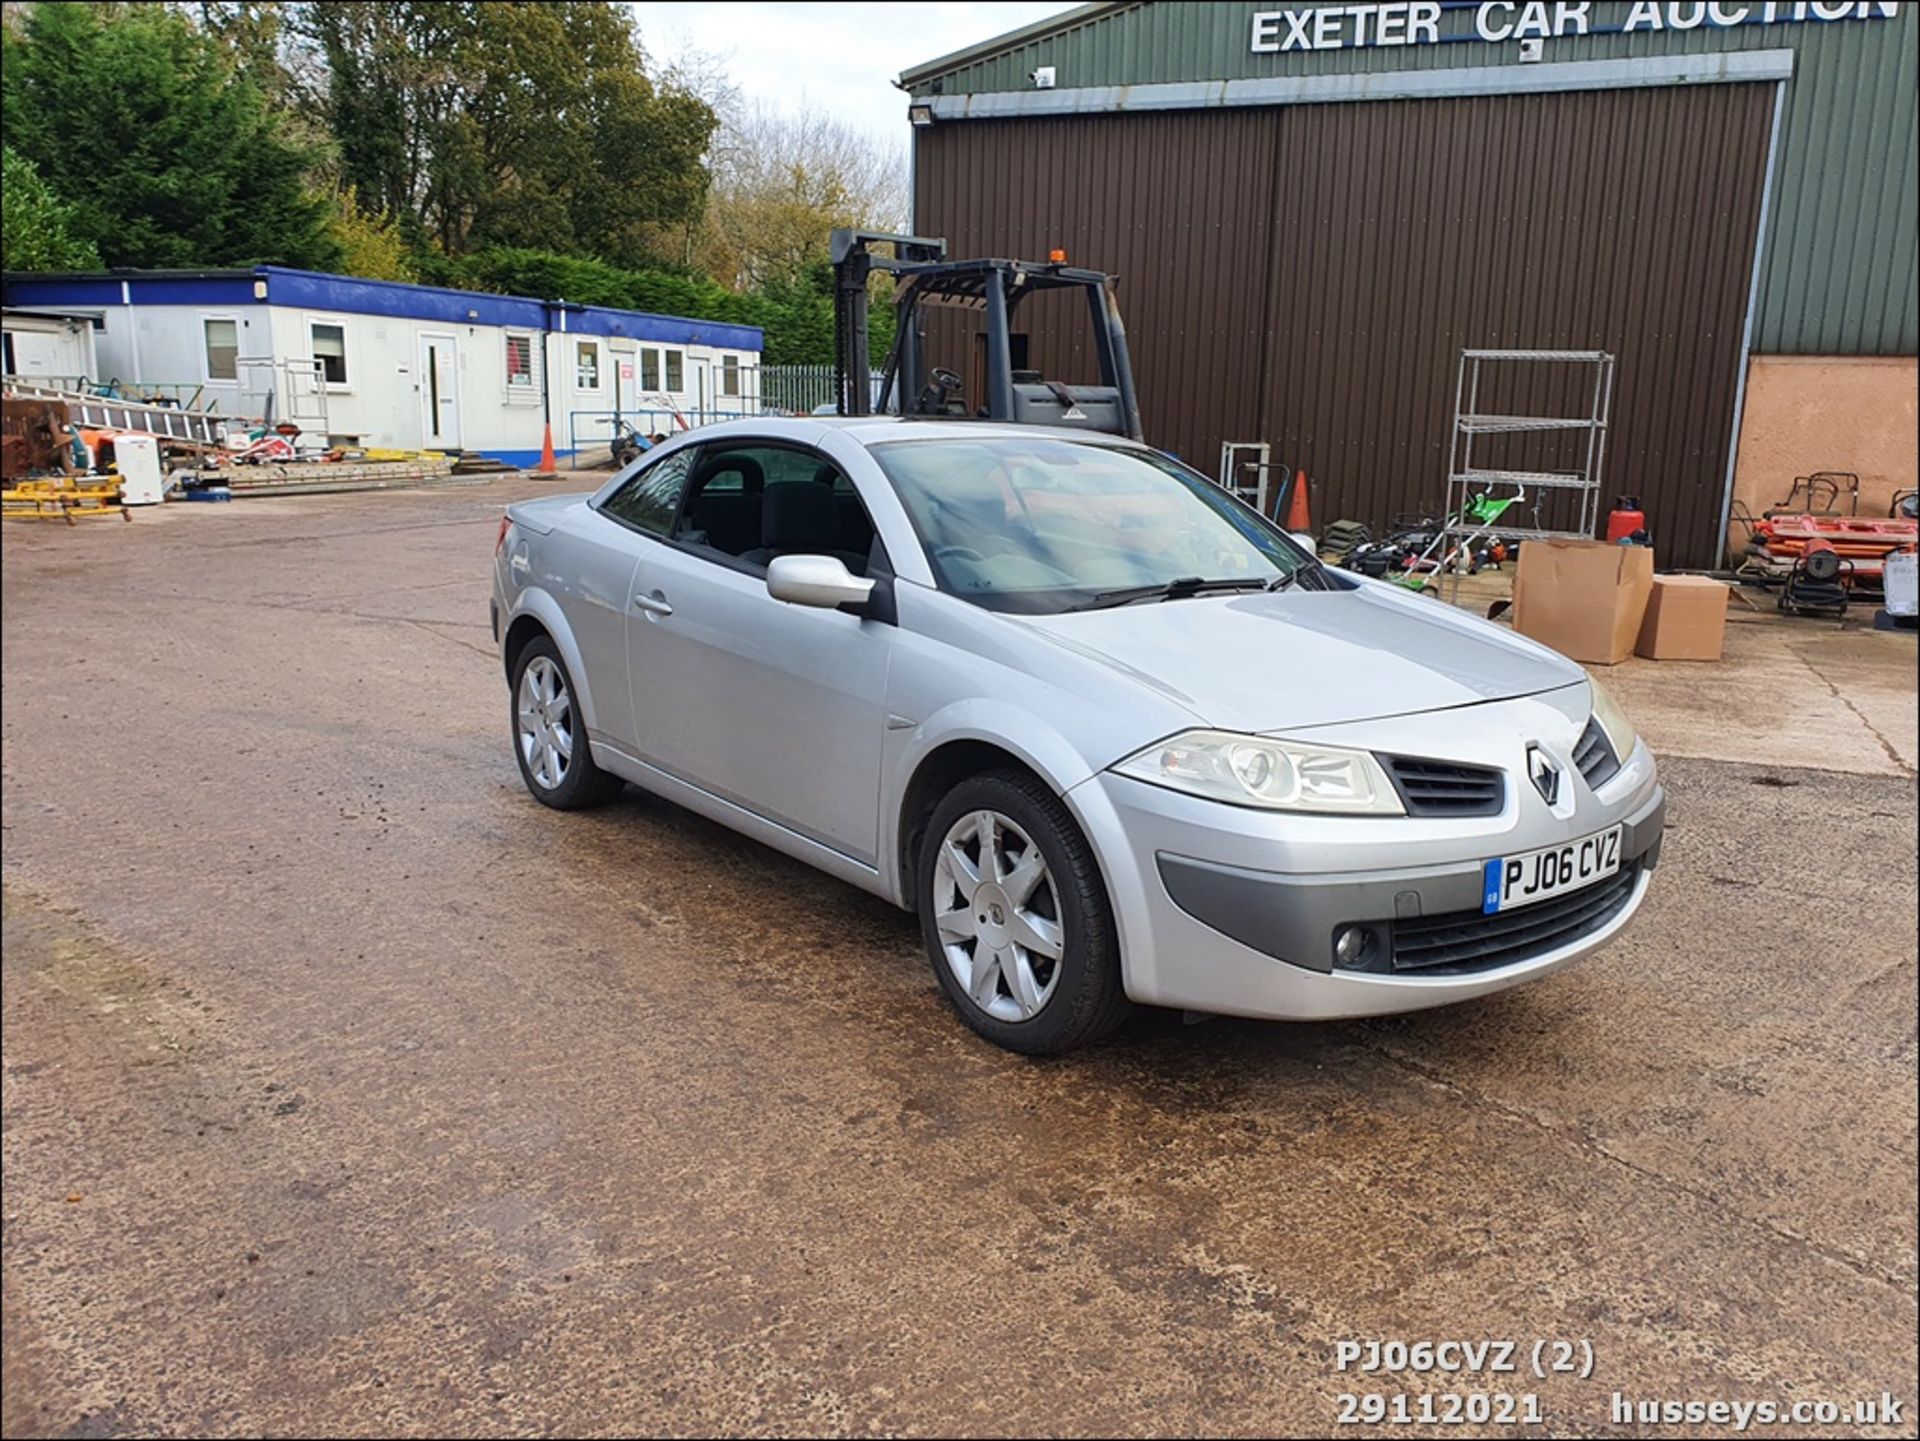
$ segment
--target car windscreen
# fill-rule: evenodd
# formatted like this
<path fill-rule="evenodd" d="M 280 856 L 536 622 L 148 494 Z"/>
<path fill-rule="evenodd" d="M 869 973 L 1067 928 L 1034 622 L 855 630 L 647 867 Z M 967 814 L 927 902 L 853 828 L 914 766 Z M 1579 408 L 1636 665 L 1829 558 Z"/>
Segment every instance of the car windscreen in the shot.
<path fill-rule="evenodd" d="M 1049 437 L 957 436 L 876 444 L 870 450 L 902 500 L 941 589 L 993 610 L 1045 613 L 1087 608 L 1156 587 L 1225 589 L 1277 584 L 1314 561 L 1284 534 L 1207 479 L 1157 452 Z"/>

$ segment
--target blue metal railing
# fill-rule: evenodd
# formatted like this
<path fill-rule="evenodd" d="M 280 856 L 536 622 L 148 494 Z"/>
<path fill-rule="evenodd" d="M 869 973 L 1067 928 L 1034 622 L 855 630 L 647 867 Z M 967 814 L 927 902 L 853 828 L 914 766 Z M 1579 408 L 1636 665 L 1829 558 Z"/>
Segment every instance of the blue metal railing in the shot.
<path fill-rule="evenodd" d="M 587 464 L 597 464 L 607 455 L 617 425 L 631 425 L 644 436 L 661 433 L 671 436 L 682 430 L 756 415 L 758 410 L 736 405 L 732 408 L 685 407 L 675 410 L 645 407 L 624 409 L 617 412 L 605 409 L 569 411 L 567 419 L 568 468 L 579 469 L 584 458 Z"/>

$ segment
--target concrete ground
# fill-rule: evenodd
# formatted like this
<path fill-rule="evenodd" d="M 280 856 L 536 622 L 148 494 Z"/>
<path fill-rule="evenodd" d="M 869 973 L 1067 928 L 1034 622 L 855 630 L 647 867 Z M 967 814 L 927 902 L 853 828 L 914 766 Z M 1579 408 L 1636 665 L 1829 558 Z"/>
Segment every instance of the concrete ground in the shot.
<path fill-rule="evenodd" d="M 498 1432 L 1326 1433 L 1343 1394 L 1535 1395 L 1552 1432 L 1614 1435 L 1613 1400 L 1901 1400 L 1890 1435 L 1915 1434 L 1916 929 L 1913 641 L 1804 623 L 1740 622 L 1719 667 L 1628 666 L 1608 677 L 1666 756 L 1671 830 L 1646 914 L 1609 953 L 1540 983 L 1462 1008 L 1371 1023 L 1284 1025 L 1139 1016 L 1113 1044 L 1052 1064 L 982 1045 L 946 1010 L 907 916 L 664 803 L 635 794 L 604 813 L 557 815 L 524 795 L 505 741 L 507 698 L 485 627 L 486 578 L 501 503 L 534 484 L 170 508 L 126 524 L 4 529 L 4 1430 L 6 1434 Z M 1517 1373 L 1370 1376 L 1335 1366 L 1343 1340 L 1518 1341 Z M 1591 1343 L 1592 1376 L 1526 1374 L 1534 1341 Z"/>
<path fill-rule="evenodd" d="M 1618 697 L 1660 756 L 1684 756 L 1836 770 L 1860 774 L 1913 775 L 1920 764 L 1920 714 L 1915 705 L 1915 645 L 1913 639 L 1872 630 L 1873 602 L 1862 603 L 1842 621 L 1783 616 L 1776 606 L 1776 592 L 1740 585 L 1730 590 L 1725 652 L 1720 663 L 1657 662 L 1631 657 L 1617 665 L 1590 668 Z M 1512 594 L 1511 566 L 1461 578 L 1457 595 L 1450 576 L 1441 582 L 1439 595 L 1480 615 Z"/>

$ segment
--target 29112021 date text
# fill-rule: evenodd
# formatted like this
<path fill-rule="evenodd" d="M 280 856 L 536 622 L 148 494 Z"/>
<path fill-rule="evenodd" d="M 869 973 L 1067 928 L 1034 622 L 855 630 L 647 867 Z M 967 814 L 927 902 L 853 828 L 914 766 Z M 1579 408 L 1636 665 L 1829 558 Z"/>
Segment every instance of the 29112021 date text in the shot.
<path fill-rule="evenodd" d="M 1539 1397 L 1533 1393 L 1480 1392 L 1402 1393 L 1339 1393 L 1335 1421 L 1341 1425 L 1539 1425 L 1544 1422 Z"/>

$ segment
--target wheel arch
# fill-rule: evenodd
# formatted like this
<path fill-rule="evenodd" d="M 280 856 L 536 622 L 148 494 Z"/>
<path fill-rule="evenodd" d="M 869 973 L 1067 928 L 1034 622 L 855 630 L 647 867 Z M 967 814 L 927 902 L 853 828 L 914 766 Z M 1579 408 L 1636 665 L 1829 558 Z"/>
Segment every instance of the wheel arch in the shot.
<path fill-rule="evenodd" d="M 911 910 L 914 906 L 914 874 L 926 821 L 942 796 L 969 777 L 993 770 L 1013 770 L 1031 775 L 1060 799 L 1091 848 L 1105 884 L 1111 887 L 1111 877 L 1098 835 L 1084 814 L 1072 790 L 1093 771 L 1081 754 L 1064 738 L 1049 729 L 987 723 L 988 717 L 971 716 L 928 737 L 906 757 L 898 804 L 893 810 L 894 834 L 886 853 L 894 869 L 895 901 Z"/>
<path fill-rule="evenodd" d="M 512 685 L 516 663 L 530 641 L 542 635 L 548 638 L 559 652 L 571 682 L 576 702 L 589 732 L 596 728 L 596 714 L 589 677 L 570 627 L 558 602 L 546 591 L 530 587 L 521 591 L 517 597 L 502 638 L 502 662 L 508 684 Z"/>

